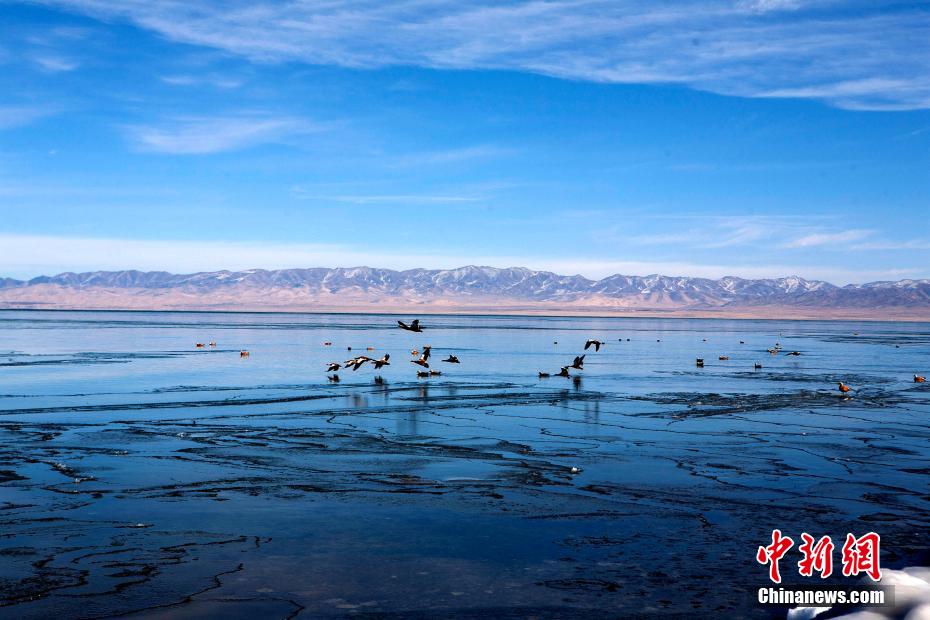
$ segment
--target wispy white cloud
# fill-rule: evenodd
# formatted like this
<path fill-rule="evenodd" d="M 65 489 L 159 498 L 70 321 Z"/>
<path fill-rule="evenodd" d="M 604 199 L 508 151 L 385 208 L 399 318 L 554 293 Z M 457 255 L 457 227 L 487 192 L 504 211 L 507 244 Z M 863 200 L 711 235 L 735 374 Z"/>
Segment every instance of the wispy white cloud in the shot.
<path fill-rule="evenodd" d="M 850 242 L 861 240 L 873 234 L 873 231 L 860 229 L 851 229 L 834 232 L 819 232 L 805 235 L 790 241 L 781 246 L 785 248 L 808 248 L 830 246 L 836 246 L 849 247 Z"/>
<path fill-rule="evenodd" d="M 391 166 L 399 167 L 432 165 L 455 164 L 471 161 L 483 160 L 509 156 L 519 151 L 515 148 L 491 144 L 480 144 L 456 148 L 395 155 L 386 155 L 385 158 Z"/>
<path fill-rule="evenodd" d="M 292 195 L 297 199 L 325 203 L 338 203 L 358 205 L 371 205 L 382 204 L 400 207 L 426 205 L 474 205 L 478 203 L 485 203 L 502 190 L 512 189 L 516 184 L 503 181 L 452 185 L 427 189 L 416 183 L 411 186 L 404 182 L 389 178 L 374 178 L 364 181 L 319 182 L 293 185 L 290 189 Z"/>
<path fill-rule="evenodd" d="M 627 241 L 636 245 L 649 246 L 656 246 L 686 244 L 690 247 L 695 241 L 695 231 L 691 230 L 689 231 L 670 233 L 661 233 L 634 235 L 626 237 Z M 607 231 L 610 237 L 616 238 L 617 236 L 615 231 Z M 599 238 L 606 238 L 608 235 L 595 235 Z"/>
<path fill-rule="evenodd" d="M 128 136 L 140 150 L 160 153 L 193 155 L 214 153 L 242 149 L 261 144 L 281 142 L 288 137 L 324 130 L 326 126 L 295 117 L 250 114 L 224 117 L 189 117 L 179 118 L 157 125 L 132 125 L 125 128 Z"/>
<path fill-rule="evenodd" d="M 0 106 L 0 130 L 13 128 L 27 125 L 37 120 L 55 113 L 52 109 L 35 106 Z"/>
<path fill-rule="evenodd" d="M 476 202 L 482 199 L 475 196 L 447 195 L 412 194 L 332 195 L 322 195 L 310 192 L 303 188 L 296 187 L 291 191 L 298 199 L 326 202 L 344 203 L 358 205 L 382 204 L 433 205 Z"/>
<path fill-rule="evenodd" d="M 758 221 L 742 221 L 738 218 L 734 221 L 723 220 L 717 224 L 722 229 L 722 233 L 716 238 L 704 242 L 704 247 L 711 248 L 721 248 L 745 245 L 756 243 L 761 240 L 769 238 L 773 231 L 769 224 Z"/>
<path fill-rule="evenodd" d="M 26 34 L 17 46 L 21 51 L 23 57 L 44 72 L 49 73 L 62 73 L 74 71 L 82 66 L 82 62 L 78 57 L 77 51 L 94 32 L 92 28 L 66 26 L 44 27 L 38 31 Z"/>
<path fill-rule="evenodd" d="M 923 239 L 910 239 L 912 240 L 891 241 L 883 240 L 879 240 L 855 244 L 852 249 L 857 250 L 866 250 L 883 251 L 888 250 L 895 251 L 902 250 L 907 251 L 926 250 L 930 250 L 930 241 Z"/>
<path fill-rule="evenodd" d="M 863 110 L 897 111 L 930 107 L 930 78 L 912 78 L 900 79 L 878 78 L 868 78 L 794 87 L 787 87 L 759 93 L 759 97 L 784 98 L 815 98 L 833 101 L 848 109 Z"/>
<path fill-rule="evenodd" d="M 745 10 L 759 13 L 763 13 L 771 11 L 786 10 L 794 10 L 802 6 L 801 0 L 738 0 L 737 6 Z"/>
<path fill-rule="evenodd" d="M 673 215 L 659 218 L 667 221 L 666 232 L 628 236 L 624 239 L 636 245 L 653 246 L 674 246 L 698 249 L 715 249 L 755 245 L 763 242 L 767 244 L 774 238 L 809 234 L 818 229 L 812 226 L 811 221 L 814 217 L 799 218 L 792 216 L 728 216 L 712 215 L 690 216 Z M 680 228 L 682 223 L 686 224 L 686 228 Z"/>
<path fill-rule="evenodd" d="M 58 201 L 65 201 L 93 199 L 120 199 L 131 198 L 135 199 L 156 197 L 161 198 L 169 196 L 176 197 L 185 193 L 170 185 L 155 186 L 151 185 L 121 185 L 103 186 L 93 183 L 85 185 L 57 184 L 45 182 L 24 182 L 22 178 L 10 183 L 7 178 L 0 177 L 0 198 L 25 199 L 42 199 Z M 52 155 L 58 153 L 54 149 L 48 154 Z"/>
<path fill-rule="evenodd" d="M 32 56 L 32 60 L 42 69 L 46 71 L 55 73 L 62 72 L 69 72 L 76 69 L 81 65 L 78 61 L 63 56 L 47 54 L 39 54 Z"/>
<path fill-rule="evenodd" d="M 364 68 L 402 65 L 462 69 L 503 69 L 534 72 L 563 78 L 620 83 L 678 83 L 727 95 L 816 98 L 851 109 L 914 109 L 930 107 L 930 37 L 926 36 L 930 15 L 924 6 L 885 0 L 847 4 L 825 0 L 687 0 L 671 6 L 646 0 L 518 0 L 504 5 L 487 1 L 421 0 L 410 2 L 375 2 L 371 0 L 330 0 L 326 2 L 188 2 L 181 0 L 44 0 L 49 4 L 108 19 L 123 19 L 176 41 L 219 49 L 260 62 L 290 61 Z"/>
<path fill-rule="evenodd" d="M 188 86 L 198 84 L 199 80 L 195 76 L 189 75 L 172 75 L 168 76 L 161 76 L 159 79 L 164 83 L 177 86 Z"/>
<path fill-rule="evenodd" d="M 95 33 L 94 29 L 86 27 L 70 26 L 66 26 L 62 25 L 49 28 L 43 28 L 39 31 L 28 34 L 24 40 L 31 45 L 52 48 L 63 42 L 78 42 L 92 37 Z"/>
<path fill-rule="evenodd" d="M 773 264 L 768 265 L 633 261 L 593 258 L 568 259 L 542 256 L 487 255 L 427 252 L 409 253 L 335 244 L 320 244 L 214 241 L 151 240 L 0 234 L 0 244 L 5 250 L 0 256 L 0 276 L 25 277 L 71 271 L 114 270 L 124 269 L 163 270 L 180 273 L 226 269 L 357 266 L 362 265 L 398 269 L 425 268 L 452 268 L 470 264 L 498 266 L 522 266 L 564 274 L 580 274 L 594 279 L 618 273 L 632 275 L 656 274 L 716 278 L 731 275 L 748 278 L 777 277 L 796 274 L 807 278 L 824 279 L 838 284 L 910 277 L 927 277 L 930 273 L 926 266 L 895 269 L 854 270 L 821 265 Z"/>
<path fill-rule="evenodd" d="M 238 88 L 244 84 L 242 80 L 237 79 L 214 74 L 203 76 L 198 76 L 187 74 L 180 74 L 178 75 L 166 75 L 159 78 L 164 83 L 175 86 L 190 86 L 207 85 L 222 89 L 233 89 Z"/>
<path fill-rule="evenodd" d="M 600 239 L 614 239 L 640 246 L 672 246 L 691 249 L 707 249 L 762 245 L 783 250 L 838 250 L 846 252 L 892 250 L 930 250 L 930 242 L 921 239 L 901 240 L 877 239 L 878 231 L 869 229 L 837 229 L 838 218 L 827 216 L 726 216 L 704 215 L 698 216 L 674 215 L 660 218 L 673 222 L 690 224 L 684 228 L 674 228 L 675 224 L 669 224 L 670 230 L 658 233 L 630 235 L 609 229 L 595 235 Z M 694 225 L 693 220 L 698 220 L 700 225 Z"/>

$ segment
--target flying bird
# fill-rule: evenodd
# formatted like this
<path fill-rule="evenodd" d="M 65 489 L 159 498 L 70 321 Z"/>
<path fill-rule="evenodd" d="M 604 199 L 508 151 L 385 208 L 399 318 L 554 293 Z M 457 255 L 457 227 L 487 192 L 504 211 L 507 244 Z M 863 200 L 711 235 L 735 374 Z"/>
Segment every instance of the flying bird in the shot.
<path fill-rule="evenodd" d="M 347 368 L 351 366 L 353 371 L 357 371 L 365 362 L 373 361 L 370 357 L 364 356 L 359 356 L 351 360 L 346 361 L 343 365 Z"/>
<path fill-rule="evenodd" d="M 576 356 L 571 366 L 571 368 L 579 370 L 583 370 L 583 366 L 585 354 L 580 356 Z"/>
<path fill-rule="evenodd" d="M 389 361 L 390 355 L 386 353 L 382 358 L 377 360 L 373 360 L 373 365 L 376 370 L 381 368 L 386 365 L 390 365 Z"/>
<path fill-rule="evenodd" d="M 429 365 L 427 361 L 425 356 L 422 356 L 415 360 L 410 360 L 411 362 L 412 363 L 416 364 L 425 368 L 429 368 Z"/>
<path fill-rule="evenodd" d="M 400 328 L 408 331 L 417 332 L 422 332 L 423 328 L 419 324 L 419 319 L 415 319 L 408 325 L 402 321 L 397 321 Z"/>
<path fill-rule="evenodd" d="M 328 364 L 327 371 L 325 372 L 336 372 L 341 369 L 341 365 L 340 364 L 335 362 L 332 362 Z"/>
<path fill-rule="evenodd" d="M 447 359 L 441 361 L 445 362 L 457 364 L 461 362 L 460 361 L 458 357 L 450 354 Z"/>
<path fill-rule="evenodd" d="M 425 360 L 428 360 L 431 354 L 431 346 L 426 344 L 423 348 L 423 352 L 421 357 Z"/>
<path fill-rule="evenodd" d="M 585 344 L 584 350 L 588 350 L 592 345 L 595 347 L 595 351 L 598 352 L 601 345 L 604 344 L 603 342 L 595 339 L 588 339 Z"/>

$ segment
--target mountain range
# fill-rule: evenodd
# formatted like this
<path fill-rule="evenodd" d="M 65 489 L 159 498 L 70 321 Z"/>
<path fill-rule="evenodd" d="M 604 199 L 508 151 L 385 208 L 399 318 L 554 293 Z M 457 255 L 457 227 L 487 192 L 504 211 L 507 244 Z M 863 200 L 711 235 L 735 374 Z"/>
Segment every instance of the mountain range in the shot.
<path fill-rule="evenodd" d="M 553 313 L 660 314 L 704 316 L 739 316 L 901 318 L 930 319 L 930 280 L 885 281 L 841 286 L 795 276 L 771 279 L 669 277 L 660 275 L 640 276 L 614 275 L 598 280 L 527 269 L 469 266 L 447 270 L 414 269 L 402 271 L 364 267 L 200 272 L 192 274 L 133 271 L 103 271 L 40 276 L 26 281 L 0 277 L 0 308 L 91 309 L 338 311 L 501 311 Z"/>

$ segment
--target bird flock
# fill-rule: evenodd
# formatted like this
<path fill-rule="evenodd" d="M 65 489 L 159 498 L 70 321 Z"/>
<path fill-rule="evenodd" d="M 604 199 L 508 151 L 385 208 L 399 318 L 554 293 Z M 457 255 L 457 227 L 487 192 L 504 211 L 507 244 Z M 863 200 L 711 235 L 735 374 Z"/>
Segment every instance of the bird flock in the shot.
<path fill-rule="evenodd" d="M 386 353 L 378 359 L 363 355 L 359 355 L 343 362 L 329 362 L 326 366 L 329 382 L 339 383 L 340 379 L 337 373 L 341 370 L 357 371 L 366 364 L 370 364 L 376 371 L 390 365 L 390 353 Z M 424 369 L 416 372 L 418 378 L 426 378 L 442 375 L 440 371 L 430 367 L 431 345 L 423 345 L 422 350 L 414 349 L 410 352 L 413 358 L 409 362 Z M 574 357 L 571 363 L 560 367 L 559 373 L 538 372 L 538 378 L 543 379 L 554 377 L 574 378 L 577 382 L 579 376 L 571 374 L 571 370 L 583 371 L 586 352 Z M 418 318 L 408 323 L 398 320 L 397 324 L 400 329 L 415 333 L 421 333 L 425 330 Z M 597 339 L 587 339 L 583 350 L 588 351 L 593 347 L 595 354 L 608 343 Z M 836 386 L 841 395 L 846 396 L 855 389 L 840 380 Z M 460 359 L 455 354 L 450 354 L 440 362 L 452 364 L 461 364 Z M 195 349 L 216 348 L 217 343 L 213 341 L 206 343 L 195 343 Z M 767 349 L 768 353 L 774 356 L 782 352 L 782 345 L 776 341 L 774 347 Z M 926 377 L 914 373 L 913 383 L 926 383 Z M 696 358 L 695 366 L 703 369 L 705 364 L 703 358 Z M 247 358 L 251 354 L 246 350 L 240 350 L 240 358 Z M 801 351 L 788 351 L 787 356 L 801 356 Z M 719 355 L 718 361 L 726 361 L 730 359 L 728 355 Z M 756 371 L 763 368 L 762 363 L 755 362 L 753 366 Z M 383 383 L 381 376 L 375 376 L 376 383 Z M 323 346 L 332 346 L 332 341 L 325 341 Z M 367 347 L 367 351 L 373 351 L 374 347 Z M 744 340 L 739 340 L 739 344 L 745 344 Z M 558 345 L 558 341 L 554 341 L 553 345 Z M 625 339 L 619 338 L 620 343 Z M 348 350 L 353 350 L 349 345 Z"/>
<path fill-rule="evenodd" d="M 361 355 L 341 363 L 331 362 L 327 364 L 326 373 L 337 373 L 341 370 L 350 368 L 354 372 L 367 363 L 371 364 L 376 371 L 390 364 L 390 354 L 386 354 L 379 359 L 374 359 L 365 355 Z M 423 370 L 417 370 L 417 378 L 426 378 L 442 375 L 441 371 L 430 367 L 431 345 L 423 345 L 421 350 L 415 349 L 411 350 L 411 363 L 423 368 Z M 424 329 L 417 318 L 408 324 L 398 320 L 397 324 L 400 329 L 416 333 L 422 333 Z M 440 362 L 454 364 L 461 364 L 460 359 L 455 355 L 451 354 Z M 328 379 L 332 382 L 339 382 L 339 374 L 331 374 Z M 323 345 L 330 346 L 331 342 L 327 341 Z M 376 382 L 381 381 L 380 377 L 376 377 Z M 374 350 L 371 346 L 367 350 Z"/>

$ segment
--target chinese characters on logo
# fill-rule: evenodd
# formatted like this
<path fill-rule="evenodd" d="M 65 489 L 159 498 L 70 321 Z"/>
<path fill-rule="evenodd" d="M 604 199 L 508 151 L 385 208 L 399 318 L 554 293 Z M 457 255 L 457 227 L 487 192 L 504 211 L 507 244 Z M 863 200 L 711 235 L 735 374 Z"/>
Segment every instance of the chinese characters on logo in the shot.
<path fill-rule="evenodd" d="M 821 578 L 828 578 L 833 573 L 833 563 L 832 556 L 834 545 L 829 536 L 824 536 L 814 544 L 814 537 L 806 533 L 802 533 L 803 544 L 798 547 L 804 557 L 798 562 L 799 572 L 802 576 L 808 577 L 812 576 L 815 570 L 820 573 Z"/>
<path fill-rule="evenodd" d="M 846 541 L 842 549 L 843 563 L 843 576 L 854 576 L 864 571 L 873 581 L 878 581 L 882 578 L 879 563 L 879 556 L 880 536 L 872 531 L 857 539 L 852 533 L 847 534 Z"/>
<path fill-rule="evenodd" d="M 864 572 L 874 581 L 879 581 L 881 577 L 879 554 L 880 544 L 880 536 L 872 531 L 858 538 L 851 533 L 847 534 L 846 540 L 842 548 L 842 574 L 847 577 L 856 576 Z M 797 562 L 800 575 L 807 577 L 813 576 L 815 570 L 823 578 L 829 577 L 833 572 L 833 553 L 835 546 L 830 536 L 824 536 L 818 540 L 806 532 L 801 534 L 802 543 L 798 548 L 803 557 Z M 769 565 L 769 579 L 775 583 L 782 583 L 779 562 L 794 545 L 794 540 L 775 528 L 772 533 L 772 543 L 758 548 L 756 559 L 761 565 Z"/>

